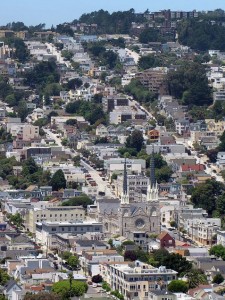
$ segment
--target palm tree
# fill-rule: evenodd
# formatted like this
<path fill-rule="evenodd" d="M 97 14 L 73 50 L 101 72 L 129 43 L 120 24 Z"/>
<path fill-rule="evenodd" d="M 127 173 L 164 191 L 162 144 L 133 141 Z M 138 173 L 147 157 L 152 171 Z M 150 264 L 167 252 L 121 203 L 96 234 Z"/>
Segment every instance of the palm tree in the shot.
<path fill-rule="evenodd" d="M 73 273 L 69 273 L 68 276 L 70 285 L 70 289 L 69 292 L 71 298 L 72 296 L 72 285 L 74 277 L 73 278 Z"/>
<path fill-rule="evenodd" d="M 194 270 L 193 268 L 191 271 L 186 274 L 186 277 L 188 281 L 189 288 L 193 288 L 197 287 L 201 284 L 207 284 L 207 278 L 205 274 L 204 274 L 202 270 L 198 269 Z"/>

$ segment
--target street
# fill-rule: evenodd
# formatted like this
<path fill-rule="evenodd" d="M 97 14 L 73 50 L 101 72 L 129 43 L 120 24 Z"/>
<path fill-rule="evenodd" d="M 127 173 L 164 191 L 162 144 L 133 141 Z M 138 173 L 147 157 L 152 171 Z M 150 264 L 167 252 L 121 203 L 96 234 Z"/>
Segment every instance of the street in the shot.
<path fill-rule="evenodd" d="M 103 181 L 99 174 L 100 173 L 88 164 L 88 163 L 81 159 L 81 164 L 89 173 L 98 186 L 98 191 L 103 192 L 105 192 L 105 194 L 107 197 L 116 198 L 113 194 L 111 190 L 109 185 L 110 185 L 108 181 Z M 63 146 L 62 145 L 60 137 L 57 137 L 58 134 L 54 133 L 49 129 L 45 128 L 43 128 L 43 129 L 50 138 L 54 139 L 55 143 L 60 146 L 62 146 L 62 150 L 64 150 L 71 155 L 72 158 L 78 155 L 80 155 L 81 154 L 75 151 L 73 153 L 72 150 L 70 148 L 66 147 Z"/>

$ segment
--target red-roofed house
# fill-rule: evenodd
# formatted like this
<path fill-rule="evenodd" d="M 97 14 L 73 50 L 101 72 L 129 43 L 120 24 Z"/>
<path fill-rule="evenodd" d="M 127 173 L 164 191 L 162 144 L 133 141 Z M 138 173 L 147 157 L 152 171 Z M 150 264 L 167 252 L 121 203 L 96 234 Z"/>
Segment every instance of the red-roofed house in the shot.
<path fill-rule="evenodd" d="M 181 172 L 192 172 L 203 171 L 205 170 L 205 166 L 203 164 L 199 164 L 191 165 L 183 164 L 185 165 L 181 165 Z"/>
<path fill-rule="evenodd" d="M 157 241 L 158 239 L 160 243 L 160 247 L 163 248 L 169 248 L 173 247 L 174 249 L 175 245 L 175 240 L 168 232 L 164 231 L 157 237 Z"/>

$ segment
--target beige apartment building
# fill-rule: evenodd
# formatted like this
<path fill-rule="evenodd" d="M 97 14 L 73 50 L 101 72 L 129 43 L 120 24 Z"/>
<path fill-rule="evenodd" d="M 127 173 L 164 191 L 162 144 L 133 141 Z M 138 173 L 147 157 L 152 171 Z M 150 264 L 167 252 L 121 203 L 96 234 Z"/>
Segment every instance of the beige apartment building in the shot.
<path fill-rule="evenodd" d="M 28 215 L 27 228 L 30 232 L 35 233 L 36 231 L 36 222 L 45 222 L 43 221 L 52 222 L 69 222 L 84 221 L 85 217 L 85 211 L 83 207 L 79 206 L 56 206 L 58 207 L 38 208 L 33 208 L 35 209 L 29 211 Z"/>
<path fill-rule="evenodd" d="M 103 277 L 105 281 L 109 284 L 112 290 L 117 290 L 124 296 L 125 300 L 135 299 L 142 300 L 148 299 L 149 293 L 152 291 L 161 290 L 165 290 L 170 281 L 177 279 L 177 272 L 171 269 L 167 269 L 163 266 L 156 268 L 150 265 L 143 263 L 139 261 L 136 261 L 132 263 L 125 262 L 123 263 L 116 263 L 100 264 L 100 273 Z"/>
<path fill-rule="evenodd" d="M 11 126 L 9 131 L 13 137 L 17 137 L 23 140 L 27 140 L 25 141 L 39 137 L 39 126 L 35 126 L 27 124 L 15 124 Z"/>
<path fill-rule="evenodd" d="M 207 126 L 207 130 L 211 132 L 213 132 L 218 136 L 222 135 L 223 131 L 224 133 L 225 127 L 225 121 L 223 120 L 216 121 L 215 119 L 205 119 L 205 122 Z"/>
<path fill-rule="evenodd" d="M 153 69 L 148 69 L 142 72 L 137 73 L 135 77 L 146 87 L 153 93 L 167 94 L 167 88 L 165 83 L 166 75 L 167 70 L 163 68 L 151 68 Z"/>

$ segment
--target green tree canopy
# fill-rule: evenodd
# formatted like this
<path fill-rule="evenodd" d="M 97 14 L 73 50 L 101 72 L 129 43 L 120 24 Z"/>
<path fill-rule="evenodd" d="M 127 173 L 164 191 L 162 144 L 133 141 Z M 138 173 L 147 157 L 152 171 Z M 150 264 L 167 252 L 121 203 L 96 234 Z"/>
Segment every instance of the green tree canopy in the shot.
<path fill-rule="evenodd" d="M 224 280 L 224 278 L 221 273 L 216 274 L 213 278 L 213 283 L 219 284 L 223 282 Z"/>
<path fill-rule="evenodd" d="M 72 280 L 72 282 L 69 281 L 71 280 L 64 280 L 53 284 L 52 289 L 53 292 L 61 296 L 63 300 L 64 299 L 70 299 L 70 297 L 75 297 L 73 296 L 79 297 L 86 293 L 88 289 L 87 283 L 79 281 Z"/>
<path fill-rule="evenodd" d="M 211 20 L 200 20 L 202 21 L 192 19 L 188 19 L 183 21 L 179 23 L 178 30 L 179 41 L 184 45 L 190 46 L 194 50 L 206 51 L 210 49 L 216 49 L 224 51 L 225 49 L 225 40 L 224 42 L 225 28 L 220 24 L 212 24 Z"/>
<path fill-rule="evenodd" d="M 62 205 L 63 206 L 84 206 L 82 207 L 87 208 L 87 206 L 93 204 L 93 201 L 86 195 L 85 194 L 71 198 L 68 200 L 63 202 Z"/>
<path fill-rule="evenodd" d="M 36 294 L 28 293 L 26 294 L 24 298 L 24 300 L 62 300 L 62 298 L 58 295 L 54 293 L 45 292 L 41 292 Z"/>
<path fill-rule="evenodd" d="M 141 70 L 145 70 L 151 68 L 162 66 L 162 63 L 160 59 L 156 56 L 152 54 L 149 55 L 145 56 L 143 56 L 141 57 L 138 62 L 138 66 Z"/>
<path fill-rule="evenodd" d="M 223 184 L 214 180 L 206 180 L 206 182 L 199 184 L 194 188 L 192 193 L 191 200 L 195 207 L 200 207 L 204 209 L 211 215 L 213 211 L 218 209 L 221 210 L 221 208 L 222 202 L 224 197 L 218 197 L 220 196 L 224 193 L 225 187 Z"/>
<path fill-rule="evenodd" d="M 212 102 L 212 93 L 210 88 L 208 84 L 208 79 L 207 79 L 205 67 L 201 64 L 196 62 L 185 62 L 175 71 L 170 71 L 167 76 L 168 87 L 171 95 L 178 99 L 181 99 L 182 104 L 189 105 L 198 105 L 196 106 L 210 105 Z"/>
<path fill-rule="evenodd" d="M 172 280 L 168 285 L 168 290 L 173 293 L 186 293 L 188 290 L 188 285 L 185 281 L 179 280 Z"/>
<path fill-rule="evenodd" d="M 197 287 L 201 284 L 206 284 L 208 283 L 207 278 L 203 271 L 199 269 L 191 269 L 186 275 L 186 276 L 188 280 L 188 284 L 189 288 L 193 288 Z"/>
<path fill-rule="evenodd" d="M 102 9 L 101 10 L 82 15 L 78 21 L 74 19 L 73 23 L 79 23 L 96 24 L 98 25 L 97 29 L 97 33 L 102 34 L 108 33 L 109 34 L 119 34 L 117 33 L 125 34 L 129 34 L 132 24 L 132 22 L 141 23 L 145 21 L 145 17 L 144 19 L 141 15 L 135 13 L 134 9 L 131 9 L 127 11 L 120 11 L 114 12 L 111 14 L 107 11 L 106 11 Z"/>
<path fill-rule="evenodd" d="M 64 190 L 66 187 L 66 180 L 63 172 L 60 168 L 59 170 L 55 172 L 51 180 L 51 183 L 53 191 L 57 191 L 63 188 Z"/>
<path fill-rule="evenodd" d="M 92 282 L 97 283 L 102 283 L 103 281 L 103 279 L 101 275 L 99 274 L 95 275 L 92 277 Z"/>
<path fill-rule="evenodd" d="M 156 262 L 158 262 L 158 266 L 163 265 L 178 272 L 178 275 L 183 274 L 184 274 L 190 271 L 192 267 L 192 264 L 183 257 L 181 255 L 173 253 L 169 253 L 167 250 L 163 249 L 158 249 L 160 250 L 156 250 L 153 254 L 153 257 Z"/>
<path fill-rule="evenodd" d="M 45 61 L 38 63 L 34 68 L 34 69 L 30 71 L 25 74 L 26 82 L 26 84 L 28 84 L 31 86 L 38 86 L 45 85 L 51 83 L 58 83 L 60 78 L 55 61 Z"/>
<path fill-rule="evenodd" d="M 140 34 L 139 39 L 140 42 L 146 44 L 150 42 L 156 42 L 160 40 L 160 35 L 158 30 L 153 28 L 150 28 L 146 29 Z"/>
<path fill-rule="evenodd" d="M 68 258 L 67 262 L 70 267 L 74 269 L 76 267 L 79 265 L 79 259 L 77 255 L 72 255 Z"/>
<path fill-rule="evenodd" d="M 69 80 L 66 86 L 67 89 L 72 90 L 76 89 L 82 86 L 83 84 L 82 80 L 79 78 L 74 78 L 70 80 Z"/>
<path fill-rule="evenodd" d="M 225 260 L 225 247 L 220 244 L 219 245 L 215 245 L 211 248 L 209 252 L 211 254 L 209 255 L 214 255 L 219 258 L 223 258 L 221 259 Z"/>
<path fill-rule="evenodd" d="M 133 96 L 135 100 L 136 100 L 140 103 L 148 103 L 153 102 L 154 98 L 154 94 L 151 93 L 147 88 L 142 85 L 140 81 L 136 79 L 132 79 L 130 83 L 124 87 L 125 92 L 128 94 Z"/>
<path fill-rule="evenodd" d="M 104 121 L 102 122 L 103 124 L 105 119 L 106 121 L 106 116 L 104 112 L 103 111 L 102 106 L 91 102 L 88 102 L 79 100 L 79 101 L 72 102 L 67 104 L 66 108 L 66 112 L 72 114 L 82 115 L 84 118 L 92 124 L 95 124 L 95 122 L 101 119 Z"/>
<path fill-rule="evenodd" d="M 8 274 L 5 270 L 1 269 L 0 270 L 0 285 L 4 286 L 10 278 Z"/>
<path fill-rule="evenodd" d="M 138 153 L 142 148 L 144 140 L 142 132 L 138 130 L 134 130 L 128 137 L 126 141 L 126 147 L 129 148 L 134 148 Z"/>

